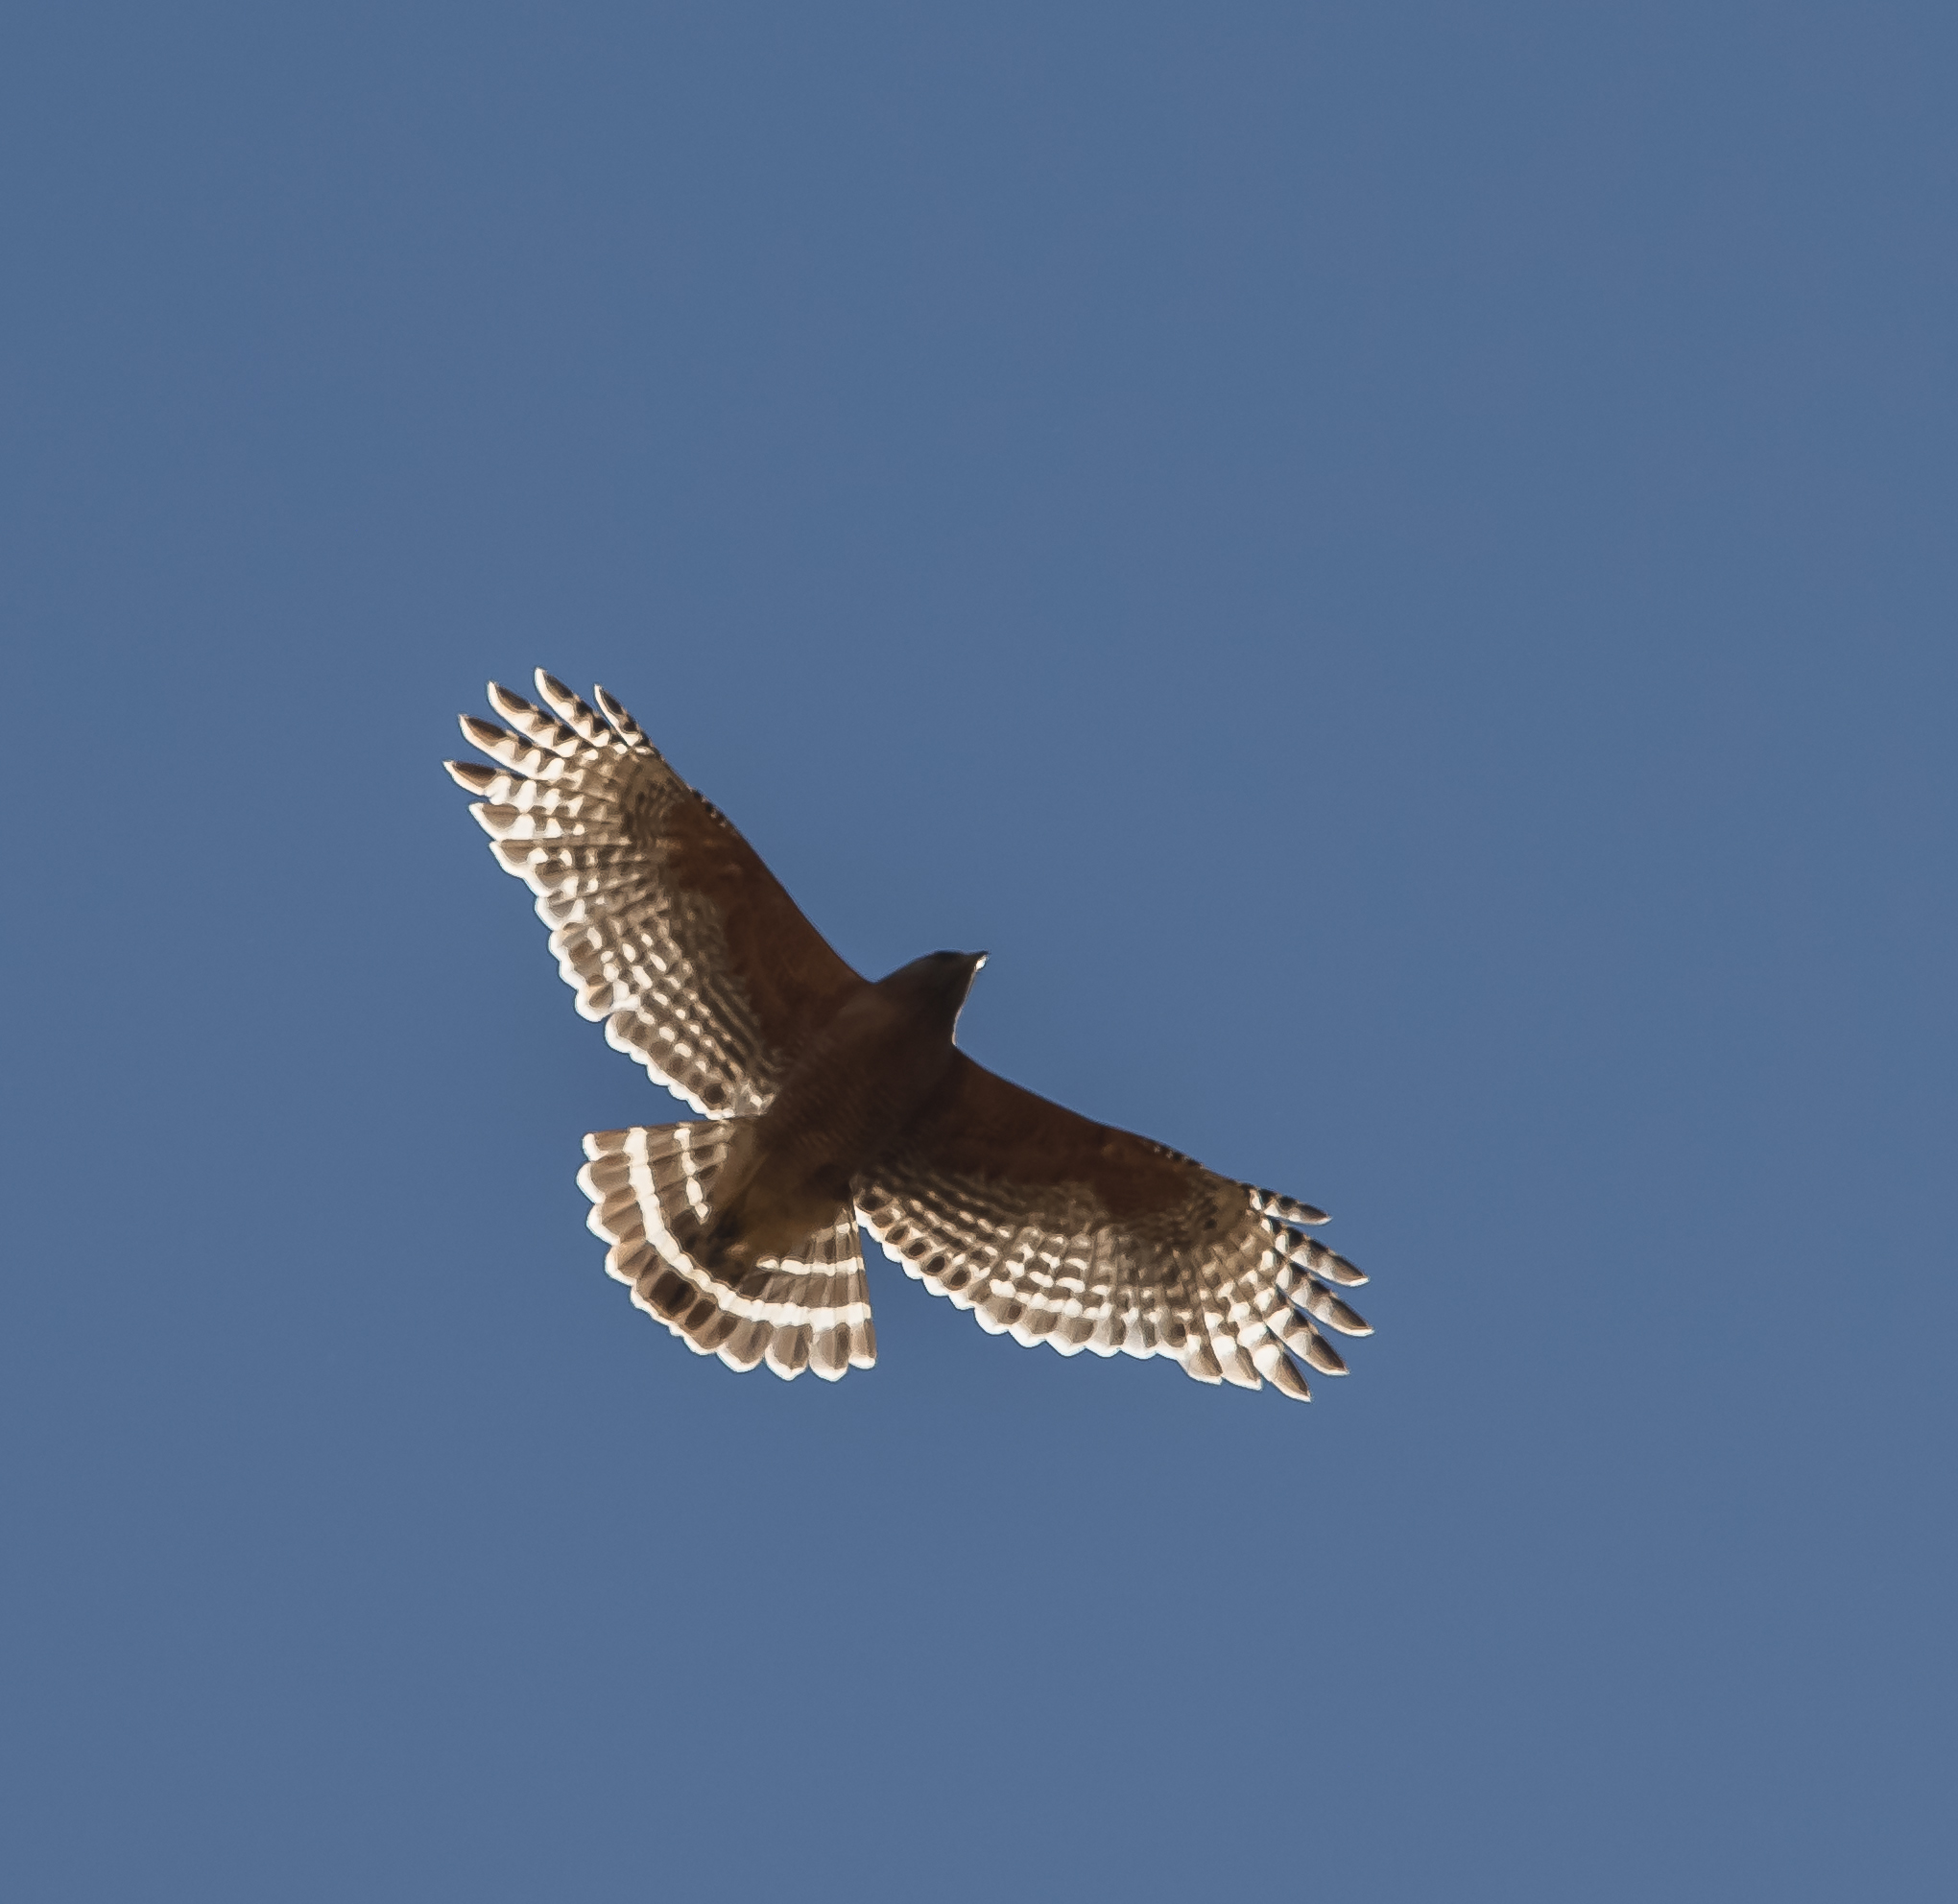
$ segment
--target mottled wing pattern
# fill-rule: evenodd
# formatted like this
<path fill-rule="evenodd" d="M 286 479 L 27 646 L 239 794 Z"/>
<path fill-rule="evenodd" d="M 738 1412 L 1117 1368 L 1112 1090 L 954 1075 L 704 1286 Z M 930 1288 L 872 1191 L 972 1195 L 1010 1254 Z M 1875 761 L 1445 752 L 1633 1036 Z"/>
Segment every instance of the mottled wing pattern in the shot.
<path fill-rule="evenodd" d="M 791 1379 L 807 1367 L 827 1381 L 875 1362 L 875 1341 L 855 1214 L 843 1204 L 833 1225 L 810 1237 L 791 1255 L 765 1258 L 747 1272 L 709 1269 L 692 1253 L 699 1224 L 708 1215 L 710 1192 L 739 1128 L 726 1124 L 683 1124 L 592 1133 L 585 1139 L 587 1160 L 578 1181 L 594 1204 L 587 1226 L 609 1244 L 606 1271 L 633 1288 L 633 1300 L 701 1354 L 714 1354 L 735 1370 L 750 1370 L 764 1361 L 778 1375 Z"/>
<path fill-rule="evenodd" d="M 960 1054 L 952 1083 L 893 1157 L 854 1185 L 860 1218 L 891 1257 L 933 1291 L 974 1312 L 984 1328 L 1062 1351 L 1172 1356 L 1196 1379 L 1257 1388 L 1266 1378 L 1287 1395 L 1309 1400 L 1309 1386 L 1294 1359 L 1330 1375 L 1347 1367 L 1317 1325 L 1353 1336 L 1372 1332 L 1330 1286 L 1360 1284 L 1366 1277 L 1301 1226 L 1325 1221 L 1323 1211 L 1222 1177 L 1147 1139 L 1101 1126 L 997 1078 Z"/>
<path fill-rule="evenodd" d="M 497 764 L 443 763 L 460 785 L 479 797 L 471 807 L 502 866 L 532 887 L 563 979 L 576 990 L 579 1012 L 606 1024 L 608 1039 L 693 1108 L 715 1118 L 751 1114 L 766 1107 L 802 1039 L 862 981 L 816 932 L 739 833 L 675 774 L 625 709 L 600 688 L 595 694 L 605 718 L 539 669 L 540 708 L 492 682 L 489 699 L 510 726 L 464 716 L 464 735 Z"/>

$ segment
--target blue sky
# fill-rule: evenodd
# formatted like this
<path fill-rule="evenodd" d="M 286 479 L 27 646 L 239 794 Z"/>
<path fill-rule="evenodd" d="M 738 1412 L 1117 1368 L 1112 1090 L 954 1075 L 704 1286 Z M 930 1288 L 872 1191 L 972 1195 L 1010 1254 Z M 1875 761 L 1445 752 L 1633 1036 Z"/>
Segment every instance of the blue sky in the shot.
<path fill-rule="evenodd" d="M 1948 1897 L 1954 1859 L 1952 1243 L 1958 253 L 1948 8 L 1945 7 L 23 8 L 0 61 L 0 521 L 15 834 L 4 930 L 8 1315 L 0 1339 L 0 1876 L 27 1898 L 1181 1897 L 1225 1890 L 1376 1899 Z M 574 1178 L 584 1130 L 678 1114 L 570 1009 L 533 917 L 436 766 L 483 686 L 537 665 L 615 690 L 865 972 L 944 944 L 991 949 L 960 1034 L 975 1057 L 1043 1093 L 1328 1207 L 1379 1332 L 1310 1408 L 998 1341 L 875 1259 L 880 1366 L 829 1389 L 696 1361 L 606 1280 Z"/>

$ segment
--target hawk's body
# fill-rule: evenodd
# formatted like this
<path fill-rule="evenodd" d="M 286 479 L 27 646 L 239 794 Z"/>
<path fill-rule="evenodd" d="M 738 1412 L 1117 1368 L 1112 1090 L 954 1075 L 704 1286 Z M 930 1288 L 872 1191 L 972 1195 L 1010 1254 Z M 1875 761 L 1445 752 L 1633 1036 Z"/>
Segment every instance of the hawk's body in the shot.
<path fill-rule="evenodd" d="M 875 1167 L 943 1084 L 956 1052 L 951 1038 L 959 1007 L 982 958 L 938 953 L 905 967 L 875 985 L 860 982 L 801 1051 L 766 1111 L 743 1124 L 741 1148 L 725 1163 L 702 1224 L 705 1262 L 748 1267 L 791 1248 L 852 1203 L 851 1182 Z"/>
<path fill-rule="evenodd" d="M 831 1380 L 875 1357 L 857 1232 L 860 1221 L 914 1277 L 1025 1343 L 1173 1357 L 1197 1378 L 1309 1394 L 1293 1356 L 1327 1373 L 1346 1367 L 1308 1317 L 1349 1335 L 1370 1332 L 1329 1287 L 1365 1278 L 1304 1230 L 1322 1212 L 1214 1174 L 1152 1141 L 1092 1123 L 998 1079 L 954 1048 L 956 1015 L 984 955 L 934 953 L 872 985 L 833 953 L 727 820 L 678 778 L 621 706 L 599 690 L 605 719 L 539 670 L 548 713 L 491 684 L 490 699 L 517 731 L 465 718 L 464 730 L 502 770 L 448 762 L 507 869 L 529 882 L 581 1012 L 709 1121 L 592 1134 L 582 1178 L 612 1273 L 690 1345 L 743 1369 L 763 1361 L 786 1377 L 809 1366 Z"/>

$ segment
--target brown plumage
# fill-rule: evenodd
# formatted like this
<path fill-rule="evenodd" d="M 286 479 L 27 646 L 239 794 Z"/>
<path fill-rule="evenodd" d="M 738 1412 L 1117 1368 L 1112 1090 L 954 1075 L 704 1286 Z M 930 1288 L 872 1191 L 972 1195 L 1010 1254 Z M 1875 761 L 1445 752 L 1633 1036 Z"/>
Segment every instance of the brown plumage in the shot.
<path fill-rule="evenodd" d="M 497 766 L 447 762 L 505 869 L 528 882 L 582 1015 L 606 1023 L 608 1039 L 710 1121 L 593 1133 L 581 1178 L 611 1273 L 691 1347 L 743 1369 L 763 1362 L 787 1378 L 809 1367 L 829 1380 L 874 1361 L 874 1335 L 857 1234 L 859 1221 L 911 1275 L 1021 1343 L 1174 1358 L 1194 1377 L 1310 1396 L 1299 1364 L 1340 1374 L 1346 1366 L 1320 1330 L 1371 1333 L 1333 1289 L 1366 1279 L 1304 1229 L 1325 1220 L 1318 1209 L 1216 1175 L 1151 1140 L 1091 1122 L 988 1073 L 954 1047 L 955 1021 L 984 954 L 932 953 L 872 984 L 824 941 L 728 820 L 679 778 L 618 702 L 598 689 L 599 713 L 539 670 L 540 708 L 491 683 L 490 700 L 511 727 L 464 717 L 464 735 Z"/>

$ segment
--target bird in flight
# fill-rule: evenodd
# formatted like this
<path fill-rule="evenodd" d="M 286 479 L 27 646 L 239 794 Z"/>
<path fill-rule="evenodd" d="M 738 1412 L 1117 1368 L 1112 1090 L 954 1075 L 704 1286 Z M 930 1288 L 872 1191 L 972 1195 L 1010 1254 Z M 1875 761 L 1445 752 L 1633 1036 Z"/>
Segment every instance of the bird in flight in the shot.
<path fill-rule="evenodd" d="M 955 1022 L 985 953 L 932 952 L 872 984 L 824 940 L 728 819 L 679 777 L 618 701 L 597 688 L 598 711 L 539 669 L 540 707 L 491 682 L 488 698 L 509 726 L 463 716 L 464 736 L 495 764 L 446 762 L 503 867 L 529 886 L 579 1012 L 705 1120 L 590 1133 L 580 1177 L 610 1274 L 695 1352 L 792 1379 L 807 1367 L 829 1381 L 874 1363 L 875 1345 L 858 1226 L 914 1278 L 1023 1345 L 1171 1358 L 1195 1379 L 1311 1398 L 1301 1365 L 1329 1375 L 1347 1368 L 1324 1332 L 1372 1333 L 1335 1291 L 1367 1278 L 1309 1232 L 1324 1211 L 1219 1175 L 1157 1142 L 1093 1122 L 997 1077 L 955 1047 Z"/>

